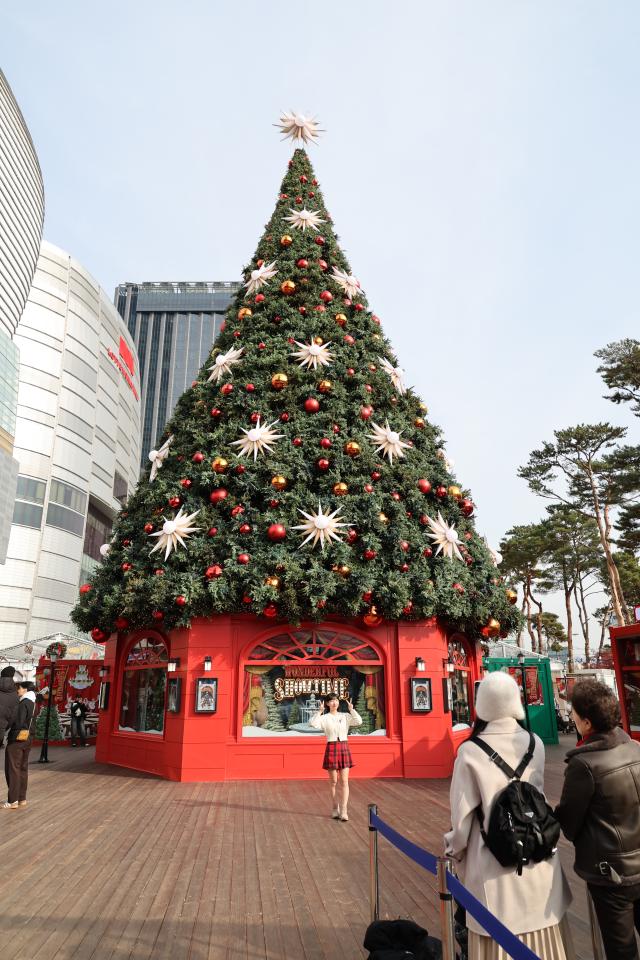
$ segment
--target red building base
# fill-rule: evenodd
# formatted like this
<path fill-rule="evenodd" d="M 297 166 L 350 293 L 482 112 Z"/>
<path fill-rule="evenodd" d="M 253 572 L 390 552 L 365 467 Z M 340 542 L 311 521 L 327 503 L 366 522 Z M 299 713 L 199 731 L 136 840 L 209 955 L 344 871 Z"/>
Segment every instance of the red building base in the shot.
<path fill-rule="evenodd" d="M 482 674 L 480 646 L 458 634 L 449 637 L 438 621 L 387 623 L 364 629 L 360 621 L 332 621 L 295 627 L 269 625 L 249 615 L 194 620 L 190 628 L 168 632 L 150 630 L 114 636 L 107 642 L 104 665 L 108 671 L 102 694 L 96 759 L 178 781 L 203 781 L 321 778 L 324 738 L 305 727 L 313 707 L 322 694 L 336 688 L 343 697 L 350 696 L 366 716 L 368 733 L 350 735 L 355 777 L 433 778 L 450 776 L 457 747 L 468 735 L 472 719 L 474 683 Z"/>
<path fill-rule="evenodd" d="M 631 625 L 610 628 L 611 647 L 621 708 L 622 722 L 624 728 L 633 739 L 640 740 L 640 622 Z"/>

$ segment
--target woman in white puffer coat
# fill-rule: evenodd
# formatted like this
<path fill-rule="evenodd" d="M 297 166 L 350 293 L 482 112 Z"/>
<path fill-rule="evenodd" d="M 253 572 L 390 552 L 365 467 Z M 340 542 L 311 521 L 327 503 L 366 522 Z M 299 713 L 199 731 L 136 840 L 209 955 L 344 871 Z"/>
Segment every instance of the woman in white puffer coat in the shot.
<path fill-rule="evenodd" d="M 572 897 L 557 854 L 539 863 L 526 864 L 520 877 L 514 867 L 502 867 L 486 846 L 482 838 L 476 809 L 481 808 L 486 830 L 493 802 L 509 783 L 505 774 L 478 745 L 468 740 L 460 748 L 455 762 L 450 794 L 453 829 L 445 836 L 445 853 L 456 861 L 458 875 L 470 892 L 543 960 L 574 960 L 575 955 L 565 917 Z M 529 748 L 529 734 L 517 722 L 525 717 L 519 687 L 509 673 L 492 672 L 479 685 L 476 700 L 477 725 L 475 731 L 514 771 Z M 507 955 L 468 913 L 469 960 L 507 960 Z M 536 736 L 534 755 L 520 778 L 544 792 L 544 745 Z"/>

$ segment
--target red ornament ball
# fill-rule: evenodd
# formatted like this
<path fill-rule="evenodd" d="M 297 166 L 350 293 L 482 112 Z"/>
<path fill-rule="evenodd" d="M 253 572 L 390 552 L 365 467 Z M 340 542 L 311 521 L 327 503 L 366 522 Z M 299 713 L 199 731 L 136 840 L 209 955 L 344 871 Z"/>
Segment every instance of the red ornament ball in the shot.
<path fill-rule="evenodd" d="M 246 392 L 253 393 L 255 390 L 255 385 L 252 383 L 247 383 L 245 387 Z"/>
<path fill-rule="evenodd" d="M 208 537 L 212 537 L 216 536 L 218 532 L 218 528 L 214 526 L 213 526 L 208 529 Z"/>
<path fill-rule="evenodd" d="M 122 631 L 127 629 L 129 625 L 129 621 L 124 617 L 118 617 L 115 621 L 115 626 L 117 630 Z"/>
<path fill-rule="evenodd" d="M 350 367 L 346 371 L 348 376 L 354 376 L 355 374 L 355 369 Z"/>
<path fill-rule="evenodd" d="M 360 416 L 362 420 L 367 420 L 373 415 L 373 410 L 372 406 L 368 405 L 362 405 L 360 411 Z"/>
<path fill-rule="evenodd" d="M 440 485 L 436 487 L 435 494 L 439 499 L 443 499 L 447 496 L 448 492 L 447 487 L 443 486 L 444 485 Z"/>
<path fill-rule="evenodd" d="M 221 388 L 221 393 L 226 396 L 232 393 L 233 391 L 233 384 L 229 383 L 225 383 Z"/>
<path fill-rule="evenodd" d="M 154 529 L 154 525 L 149 522 L 145 524 L 143 529 L 146 534 L 150 534 Z"/>
<path fill-rule="evenodd" d="M 373 485 L 369 483 L 365 483 L 363 488 L 366 493 L 372 493 L 374 489 Z"/>
<path fill-rule="evenodd" d="M 360 312 L 364 310 L 364 305 L 360 303 L 356 303 L 354 306 L 354 310 L 358 312 Z"/>
<path fill-rule="evenodd" d="M 211 417 L 215 418 L 219 418 L 221 415 L 222 411 L 218 408 L 212 408 L 210 412 Z M 200 462 L 202 461 L 197 461 Z"/>
<path fill-rule="evenodd" d="M 317 602 L 317 608 L 320 609 L 324 609 L 326 606 L 326 599 L 322 599 Z"/>
<path fill-rule="evenodd" d="M 400 547 L 403 552 L 407 552 L 410 548 L 410 545 L 408 541 L 404 540 L 403 540 L 401 541 L 400 542 Z"/>
<path fill-rule="evenodd" d="M 306 315 L 307 311 L 306 307 L 303 305 L 301 306 L 299 306 L 298 309 L 299 313 L 303 316 Z"/>
<path fill-rule="evenodd" d="M 320 298 L 324 304 L 329 303 L 333 300 L 333 296 L 329 290 L 325 290 L 320 293 Z"/>
<path fill-rule="evenodd" d="M 325 239 L 323 236 L 319 235 L 314 238 L 315 243 L 320 246 L 323 246 L 325 243 Z"/>
<path fill-rule="evenodd" d="M 165 572 L 163 568 L 159 568 L 155 570 L 154 573 L 157 576 L 163 576 Z"/>
<path fill-rule="evenodd" d="M 236 516 L 240 515 L 245 512 L 245 509 L 243 505 L 237 505 L 232 508 L 231 512 L 231 516 L 235 518 Z"/>
<path fill-rule="evenodd" d="M 265 301 L 265 295 L 261 293 L 260 293 L 256 295 L 255 300 L 256 305 Z"/>
<path fill-rule="evenodd" d="M 210 580 L 221 577 L 223 574 L 223 568 L 220 564 L 215 564 L 208 567 L 205 572 L 205 577 Z"/>
<path fill-rule="evenodd" d="M 455 591 L 462 595 L 463 594 L 465 593 L 465 590 L 461 583 L 455 582 L 452 586 Z"/>
<path fill-rule="evenodd" d="M 185 478 L 180 481 L 181 486 L 185 489 L 189 489 L 192 485 L 192 481 L 187 478 Z"/>
<path fill-rule="evenodd" d="M 358 537 L 358 532 L 353 528 L 349 528 L 347 536 L 347 544 L 353 545 L 357 541 Z"/>
<path fill-rule="evenodd" d="M 91 635 L 92 639 L 96 642 L 102 642 L 108 638 L 107 634 L 99 628 L 96 627 L 91 630 Z"/>
<path fill-rule="evenodd" d="M 302 184 L 306 184 L 308 181 L 308 179 L 305 174 L 301 175 L 299 179 Z"/>
<path fill-rule="evenodd" d="M 423 551 L 423 556 L 426 558 L 430 558 L 433 556 L 433 552 L 432 548 L 428 547 L 426 547 Z"/>
<path fill-rule="evenodd" d="M 376 558 L 377 554 L 376 550 L 368 548 L 364 551 L 363 556 L 365 560 L 370 561 Z"/>
<path fill-rule="evenodd" d="M 372 393 L 372 387 L 370 384 L 366 384 L 365 386 L 365 390 L 369 393 Z"/>
<path fill-rule="evenodd" d="M 246 466 L 243 464 L 238 464 L 235 468 L 234 472 L 238 475 L 240 475 L 244 474 L 246 470 Z"/>
<path fill-rule="evenodd" d="M 307 413 L 317 413 L 320 409 L 320 403 L 316 398 L 310 397 L 305 400 L 304 404 L 304 408 Z"/>
<path fill-rule="evenodd" d="M 428 526 L 429 522 L 429 518 L 427 514 L 422 514 L 419 519 L 420 524 L 424 526 Z"/>
<path fill-rule="evenodd" d="M 409 571 L 409 564 L 405 562 L 404 563 L 400 565 L 399 570 L 400 568 L 400 571 L 405 573 Z"/>
<path fill-rule="evenodd" d="M 353 345 L 355 342 L 355 340 L 353 336 L 349 334 L 346 334 L 343 339 L 345 343 L 349 345 Z"/>
<path fill-rule="evenodd" d="M 302 446 L 303 442 L 302 438 L 298 437 L 295 437 L 292 442 L 294 446 L 298 447 Z"/>
<path fill-rule="evenodd" d="M 362 594 L 362 600 L 366 603 L 370 603 L 372 599 L 373 595 L 372 591 L 368 591 Z"/>
<path fill-rule="evenodd" d="M 242 565 L 247 565 L 250 561 L 250 555 L 246 553 L 240 553 L 237 557 L 237 562 Z"/>
<path fill-rule="evenodd" d="M 429 480 L 425 479 L 420 479 L 418 482 L 418 488 L 423 494 L 427 494 L 431 492 L 432 486 Z"/>
<path fill-rule="evenodd" d="M 269 506 L 273 509 L 274 509 L 279 506 L 279 501 L 275 499 L 271 499 L 269 502 Z"/>
<path fill-rule="evenodd" d="M 160 610 L 154 610 L 151 615 L 154 620 L 159 621 L 163 620 L 164 618 L 164 612 Z"/>
<path fill-rule="evenodd" d="M 269 539 L 274 542 L 278 542 L 284 540 L 286 537 L 286 529 L 284 525 L 276 523 L 269 526 L 267 533 Z"/>
<path fill-rule="evenodd" d="M 249 534 L 251 531 L 251 525 L 247 523 L 244 523 L 240 525 L 239 530 L 240 534 L 245 535 Z"/>
<path fill-rule="evenodd" d="M 184 595 L 180 595 L 175 598 L 175 603 L 177 606 L 182 607 L 186 605 L 187 601 L 186 597 Z"/>
<path fill-rule="evenodd" d="M 280 414 L 280 418 L 281 422 L 285 423 L 289 422 L 290 418 L 290 414 L 289 413 L 285 411 Z"/>
<path fill-rule="evenodd" d="M 123 564 L 122 562 L 121 568 L 123 572 L 127 572 L 131 570 L 132 568 L 132 564 L 128 562 L 124 562 Z"/>
<path fill-rule="evenodd" d="M 212 491 L 209 496 L 209 499 L 212 504 L 216 504 L 220 503 L 228 497 L 228 491 L 224 488 L 219 488 Z"/>
<path fill-rule="evenodd" d="M 245 604 L 250 604 L 252 603 L 252 599 L 249 595 L 244 595 L 243 598 L 242 602 Z"/>
<path fill-rule="evenodd" d="M 258 345 L 258 349 L 260 350 L 264 350 L 266 348 L 266 344 L 264 342 L 260 342 Z"/>
<path fill-rule="evenodd" d="M 332 444 L 331 440 L 328 438 L 322 438 L 320 442 L 320 446 L 324 449 L 328 449 L 331 448 Z"/>
<path fill-rule="evenodd" d="M 468 498 L 463 498 L 459 503 L 460 508 L 464 516 L 468 517 L 473 515 L 474 509 L 474 505 L 472 501 Z"/>
<path fill-rule="evenodd" d="M 263 608 L 263 615 L 269 618 L 275 618 L 277 615 L 277 607 L 273 604 L 269 604 Z"/>
<path fill-rule="evenodd" d="M 90 592 L 92 588 L 90 584 L 84 584 L 80 587 L 79 592 L 81 595 L 85 595 L 89 593 Z"/>
<path fill-rule="evenodd" d="M 327 262 L 323 259 L 318 259 L 317 262 L 323 272 L 325 272 L 328 270 L 328 266 Z"/>
<path fill-rule="evenodd" d="M 250 419 L 250 420 L 253 424 L 257 423 L 261 416 L 260 412 L 255 411 L 251 414 Z"/>
<path fill-rule="evenodd" d="M 340 428 L 338 424 L 334 424 L 332 429 L 334 434 L 339 434 L 340 432 Z"/>
<path fill-rule="evenodd" d="M 298 258 L 297 264 L 296 264 L 298 268 L 303 269 L 307 268 L 309 264 L 308 260 L 304 258 L 300 258 L 299 260 Z"/>
<path fill-rule="evenodd" d="M 323 472 L 327 471 L 330 467 L 330 461 L 326 458 L 323 457 L 318 459 L 316 463 L 317 469 Z"/>
<path fill-rule="evenodd" d="M 374 482 L 380 480 L 382 475 L 379 471 L 375 470 L 370 473 L 371 478 Z"/>
<path fill-rule="evenodd" d="M 413 605 L 412 601 L 409 601 L 405 607 L 402 610 L 403 615 L 407 616 L 411 614 L 413 610 Z"/>
<path fill-rule="evenodd" d="M 176 508 L 180 506 L 181 502 L 181 500 L 179 496 L 175 496 L 170 497 L 168 501 L 169 505 L 173 508 Z"/>
<path fill-rule="evenodd" d="M 192 460 L 194 463 L 201 463 L 204 461 L 205 457 L 203 453 L 199 451 L 198 451 L 193 455 Z"/>
<path fill-rule="evenodd" d="M 401 496 L 397 491 L 393 491 L 391 494 L 392 499 L 397 502 L 401 501 L 402 497 Z"/>

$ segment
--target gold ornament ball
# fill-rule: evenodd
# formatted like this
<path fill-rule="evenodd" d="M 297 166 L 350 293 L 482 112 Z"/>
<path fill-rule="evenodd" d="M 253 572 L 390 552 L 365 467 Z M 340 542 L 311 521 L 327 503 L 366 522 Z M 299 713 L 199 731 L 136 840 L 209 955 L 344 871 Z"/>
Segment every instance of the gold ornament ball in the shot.
<path fill-rule="evenodd" d="M 501 625 L 499 621 L 494 618 L 490 618 L 486 625 L 489 637 L 495 637 L 499 635 L 501 629 Z"/>
<path fill-rule="evenodd" d="M 356 457 L 360 455 L 361 449 L 359 444 L 355 441 L 348 441 L 344 446 L 344 451 L 348 456 L 352 457 Z"/>
<path fill-rule="evenodd" d="M 242 321 L 243 319 L 248 318 L 252 316 L 252 310 L 247 307 L 242 307 L 238 312 L 237 316 L 238 320 Z"/>
<path fill-rule="evenodd" d="M 414 426 L 419 429 L 423 429 L 425 425 L 425 421 L 422 417 L 418 417 L 414 419 Z"/>
<path fill-rule="evenodd" d="M 388 523 L 388 518 L 384 512 L 380 512 L 379 514 L 379 518 L 378 518 L 380 522 L 385 524 Z"/>
<path fill-rule="evenodd" d="M 321 393 L 325 394 L 329 393 L 332 389 L 332 380 L 324 379 L 318 382 L 318 389 Z"/>
<path fill-rule="evenodd" d="M 448 492 L 449 496 L 453 498 L 454 500 L 459 501 L 462 497 L 462 492 L 460 487 L 456 485 L 452 485 L 448 487 Z"/>
<path fill-rule="evenodd" d="M 336 573 L 344 578 L 350 577 L 351 570 L 349 566 L 345 564 L 340 564 L 338 565 L 333 565 L 332 570 Z"/>
<path fill-rule="evenodd" d="M 280 584 L 281 582 L 279 577 L 274 575 L 270 575 L 265 578 L 265 584 L 270 587 L 276 590 L 280 588 Z"/>
<path fill-rule="evenodd" d="M 333 493 L 338 496 L 342 496 L 348 494 L 348 485 L 341 481 L 337 482 L 333 485 Z"/>
<path fill-rule="evenodd" d="M 287 247 L 291 245 L 293 241 L 293 238 L 289 235 L 284 234 L 286 235 L 281 236 L 280 243 L 282 247 Z"/>
<path fill-rule="evenodd" d="M 376 340 L 380 340 L 381 338 L 380 334 L 377 333 L 373 333 L 372 335 L 372 339 Z"/>
<path fill-rule="evenodd" d="M 515 605 L 518 599 L 518 595 L 516 590 L 509 588 L 506 592 L 506 596 L 510 604 Z"/>
<path fill-rule="evenodd" d="M 277 390 L 281 390 L 285 388 L 288 384 L 288 377 L 285 373 L 279 372 L 273 375 L 271 379 L 271 384 L 273 388 Z"/>
<path fill-rule="evenodd" d="M 382 623 L 382 618 L 379 614 L 377 608 L 375 604 L 371 604 L 367 612 L 363 617 L 363 622 L 368 626 L 377 626 Z"/>
<path fill-rule="evenodd" d="M 212 467 L 214 471 L 219 474 L 225 473 L 228 468 L 228 462 L 224 457 L 216 456 L 212 462 Z"/>
<path fill-rule="evenodd" d="M 289 280 L 284 280 L 280 287 L 282 293 L 288 295 L 293 293 L 296 289 L 296 285 L 293 281 Z"/>
<path fill-rule="evenodd" d="M 347 316 L 343 313 L 338 313 L 335 317 L 336 322 L 339 326 L 344 327 L 347 323 Z"/>
<path fill-rule="evenodd" d="M 322 338 L 323 337 L 317 336 L 313 338 L 313 343 L 317 345 L 322 345 L 324 342 Z"/>
<path fill-rule="evenodd" d="M 278 491 L 282 491 L 286 489 L 287 485 L 287 480 L 284 476 L 280 475 L 274 475 L 271 480 L 271 485 L 274 489 Z"/>

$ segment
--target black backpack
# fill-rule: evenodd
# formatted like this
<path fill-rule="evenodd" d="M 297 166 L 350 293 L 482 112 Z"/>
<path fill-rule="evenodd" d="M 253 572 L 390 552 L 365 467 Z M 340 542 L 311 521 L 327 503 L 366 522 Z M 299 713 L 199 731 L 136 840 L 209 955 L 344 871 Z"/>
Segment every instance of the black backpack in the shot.
<path fill-rule="evenodd" d="M 535 786 L 520 779 L 533 756 L 535 747 L 534 736 L 530 733 L 528 750 L 515 771 L 480 737 L 472 737 L 471 741 L 486 753 L 491 761 L 497 765 L 511 782 L 496 798 L 489 816 L 488 827 L 485 832 L 483 814 L 481 808 L 476 809 L 483 841 L 493 855 L 503 867 L 516 866 L 518 876 L 522 875 L 523 865 L 531 861 L 537 863 L 549 858 L 556 853 L 560 832 L 560 827 L 544 797 Z"/>

